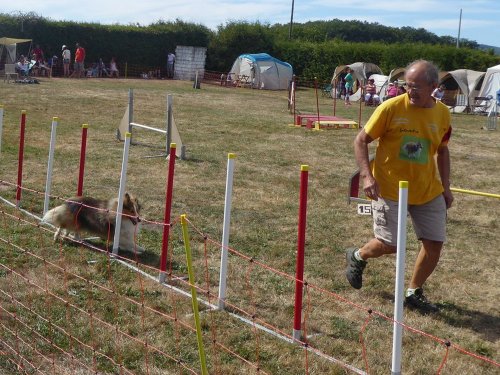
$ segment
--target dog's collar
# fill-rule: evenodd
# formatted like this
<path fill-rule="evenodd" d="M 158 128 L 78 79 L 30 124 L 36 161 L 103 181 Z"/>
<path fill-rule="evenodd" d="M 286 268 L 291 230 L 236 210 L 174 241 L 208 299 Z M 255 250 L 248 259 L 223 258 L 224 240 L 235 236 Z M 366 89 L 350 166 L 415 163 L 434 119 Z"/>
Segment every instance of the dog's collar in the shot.
<path fill-rule="evenodd" d="M 134 226 L 138 224 L 138 222 L 140 222 L 141 221 L 139 217 L 139 216 L 135 217 L 129 217 L 129 218 Z"/>

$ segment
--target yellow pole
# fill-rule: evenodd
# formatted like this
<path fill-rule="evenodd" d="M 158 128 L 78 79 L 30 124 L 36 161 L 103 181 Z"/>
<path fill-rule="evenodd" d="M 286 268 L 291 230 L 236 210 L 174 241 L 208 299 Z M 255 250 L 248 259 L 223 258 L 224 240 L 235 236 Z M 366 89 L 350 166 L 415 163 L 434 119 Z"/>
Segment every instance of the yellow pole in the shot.
<path fill-rule="evenodd" d="M 450 188 L 451 191 L 455 192 L 468 194 L 482 196 L 495 198 L 500 199 L 500 194 L 496 194 L 480 192 L 478 191 L 469 190 L 457 188 Z"/>
<path fill-rule="evenodd" d="M 197 298 L 197 294 L 195 286 L 194 274 L 192 264 L 192 259 L 188 232 L 187 225 L 186 215 L 181 215 L 181 221 L 184 244 L 186 253 L 186 257 L 188 269 L 189 281 L 191 288 L 192 302 L 192 306 L 194 315 L 197 337 L 200 361 L 202 371 L 202 375 L 208 375 L 206 360 L 203 343 L 199 315 Z"/>

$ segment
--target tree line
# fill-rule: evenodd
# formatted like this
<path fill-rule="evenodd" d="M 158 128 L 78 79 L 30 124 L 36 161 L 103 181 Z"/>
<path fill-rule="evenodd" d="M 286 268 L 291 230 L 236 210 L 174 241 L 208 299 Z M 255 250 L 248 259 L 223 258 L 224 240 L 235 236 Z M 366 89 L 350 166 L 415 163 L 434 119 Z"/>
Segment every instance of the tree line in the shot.
<path fill-rule="evenodd" d="M 47 55 L 60 56 L 62 44 L 68 45 L 72 51 L 77 41 L 87 50 L 87 62 L 93 62 L 102 57 L 105 61 L 115 57 L 118 61 L 152 68 L 165 66 L 167 53 L 175 50 L 177 45 L 207 47 L 206 70 L 227 72 L 239 54 L 266 52 L 292 65 L 295 74 L 307 80 L 316 78 L 326 81 L 330 79 L 336 66 L 361 61 L 375 63 L 387 74 L 394 68 L 404 66 L 416 59 L 423 58 L 433 61 L 442 70 L 448 71 L 462 68 L 484 71 L 489 67 L 500 63 L 500 58 L 491 51 L 479 51 L 477 42 L 464 39 L 460 41 L 461 48 L 455 48 L 456 39 L 449 37 L 440 37 L 424 29 L 408 27 L 395 28 L 367 22 L 334 20 L 293 23 L 291 39 L 289 25 L 253 23 L 241 21 L 219 25 L 216 30 L 211 30 L 203 25 L 178 20 L 170 22 L 160 20 L 151 24 L 105 25 L 94 23 L 50 20 L 34 13 L 0 14 L 0 36 L 28 38 L 43 48 Z"/>

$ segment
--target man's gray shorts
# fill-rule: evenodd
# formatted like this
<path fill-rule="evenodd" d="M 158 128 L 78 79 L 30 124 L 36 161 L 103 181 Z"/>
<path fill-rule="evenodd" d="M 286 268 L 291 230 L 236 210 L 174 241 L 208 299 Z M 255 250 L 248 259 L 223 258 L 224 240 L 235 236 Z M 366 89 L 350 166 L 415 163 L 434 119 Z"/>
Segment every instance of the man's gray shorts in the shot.
<path fill-rule="evenodd" d="M 446 240 L 446 204 L 443 196 L 439 195 L 438 197 L 422 205 L 408 205 L 408 212 L 412 220 L 414 230 L 419 240 L 425 239 L 444 243 Z M 397 242 L 398 212 L 398 202 L 379 198 L 378 201 L 372 201 L 373 222 L 374 234 L 376 238 L 389 245 L 396 246 Z"/>

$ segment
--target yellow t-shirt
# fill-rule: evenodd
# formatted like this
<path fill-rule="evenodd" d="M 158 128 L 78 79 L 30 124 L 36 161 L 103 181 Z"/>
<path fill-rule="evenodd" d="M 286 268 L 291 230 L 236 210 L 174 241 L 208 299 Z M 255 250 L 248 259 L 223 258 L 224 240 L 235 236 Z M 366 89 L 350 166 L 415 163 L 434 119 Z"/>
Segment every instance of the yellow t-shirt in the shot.
<path fill-rule="evenodd" d="M 440 102 L 436 102 L 435 106 L 431 108 L 423 108 L 410 105 L 408 94 L 403 94 L 385 102 L 376 109 L 364 128 L 365 132 L 373 139 L 379 139 L 375 160 L 372 167 L 372 172 L 380 188 L 381 196 L 385 199 L 397 201 L 399 193 L 399 181 L 409 181 L 408 198 L 408 204 L 423 204 L 433 199 L 443 192 L 438 169 L 434 158 L 440 145 L 447 145 L 451 132 L 451 118 L 448 108 Z"/>

